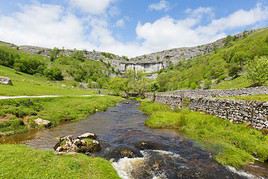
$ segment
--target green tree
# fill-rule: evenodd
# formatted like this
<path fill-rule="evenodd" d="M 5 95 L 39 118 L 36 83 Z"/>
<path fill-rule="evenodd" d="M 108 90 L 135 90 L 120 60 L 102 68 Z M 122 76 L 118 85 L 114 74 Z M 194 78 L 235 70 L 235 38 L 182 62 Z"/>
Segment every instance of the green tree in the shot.
<path fill-rule="evenodd" d="M 127 79 L 125 78 L 115 77 L 111 79 L 109 83 L 109 88 L 113 93 L 115 95 L 121 95 L 122 93 L 123 92 L 127 94 L 128 93 L 127 90 Z"/>
<path fill-rule="evenodd" d="M 156 97 L 156 93 L 160 88 L 160 87 L 159 83 L 155 81 L 156 82 L 151 83 L 151 92 L 153 92 L 153 102 L 154 102 Z"/>
<path fill-rule="evenodd" d="M 56 60 L 57 59 L 60 52 L 60 50 L 59 49 L 55 47 L 56 48 L 53 48 L 50 52 L 50 61 L 52 61 L 52 62 Z"/>
<path fill-rule="evenodd" d="M 63 76 L 61 70 L 59 68 L 53 67 L 51 68 L 49 68 L 44 71 L 45 76 L 51 80 L 58 81 L 59 81 L 63 80 Z"/>
<path fill-rule="evenodd" d="M 83 51 L 77 50 L 76 50 L 72 53 L 71 58 L 74 58 L 72 59 L 77 60 L 83 62 L 87 59 L 86 58 Z"/>
<path fill-rule="evenodd" d="M 260 58 L 256 58 L 249 63 L 247 67 L 247 77 L 250 81 L 251 80 L 253 86 L 260 86 L 264 84 L 268 81 L 268 58 L 266 57 L 258 57 Z"/>
<path fill-rule="evenodd" d="M 31 74 L 31 75 L 39 73 L 39 74 L 43 74 L 45 69 L 46 69 L 46 65 L 43 61 L 43 60 L 36 56 L 28 55 L 26 55 L 22 57 L 21 58 L 16 60 L 14 64 L 14 68 L 18 71 L 20 71 L 26 73 Z"/>

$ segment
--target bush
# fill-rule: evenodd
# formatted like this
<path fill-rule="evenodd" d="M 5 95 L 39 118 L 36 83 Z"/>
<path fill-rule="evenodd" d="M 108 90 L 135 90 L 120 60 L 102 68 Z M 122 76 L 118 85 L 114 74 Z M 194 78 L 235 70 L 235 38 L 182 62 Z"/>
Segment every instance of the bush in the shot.
<path fill-rule="evenodd" d="M 51 80 L 59 81 L 63 80 L 63 76 L 61 70 L 58 68 L 55 67 L 47 69 L 44 71 L 45 76 Z"/>
<path fill-rule="evenodd" d="M 260 86 L 264 84 L 268 81 L 268 58 L 266 57 L 259 57 L 261 58 L 256 58 L 249 63 L 247 67 L 247 77 L 250 81 L 251 80 L 253 86 Z"/>
<path fill-rule="evenodd" d="M 50 52 L 50 59 L 52 62 L 56 60 L 57 59 L 60 52 L 60 50 L 59 49 L 55 47 L 56 48 L 53 48 Z"/>
<path fill-rule="evenodd" d="M 16 59 L 19 59 L 19 55 L 16 53 L 14 53 L 10 51 L 4 49 L 0 49 L 0 65 L 6 66 L 9 67 L 13 67 L 14 63 Z"/>
<path fill-rule="evenodd" d="M 71 58 L 74 58 L 72 59 L 77 60 L 83 62 L 87 59 L 86 58 L 84 55 L 83 51 L 76 50 L 72 53 Z"/>
<path fill-rule="evenodd" d="M 39 74 L 43 74 L 46 67 L 45 63 L 38 58 L 37 57 L 31 56 L 30 55 L 28 56 L 23 57 L 20 59 L 15 61 L 14 68 L 18 71 L 26 73 L 31 74 L 31 75 L 39 73 Z"/>

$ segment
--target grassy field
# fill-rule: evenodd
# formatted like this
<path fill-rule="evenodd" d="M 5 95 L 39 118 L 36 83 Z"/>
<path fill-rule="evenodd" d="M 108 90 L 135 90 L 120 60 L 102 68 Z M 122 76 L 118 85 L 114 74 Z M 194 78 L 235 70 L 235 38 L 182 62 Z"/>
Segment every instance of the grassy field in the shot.
<path fill-rule="evenodd" d="M 221 119 L 217 117 L 197 112 L 193 112 L 186 110 L 173 111 L 166 105 L 148 102 L 142 102 L 141 108 L 146 114 L 150 115 L 149 119 L 144 123 L 148 126 L 154 128 L 173 128 L 177 129 L 183 133 L 188 137 L 196 141 L 201 144 L 201 146 L 213 153 L 215 160 L 224 165 L 229 165 L 238 168 L 254 161 L 254 158 L 258 158 L 260 161 L 264 161 L 268 159 L 268 136 L 261 133 L 261 132 L 242 124 L 234 124 L 226 120 Z"/>
<path fill-rule="evenodd" d="M 24 73 L 18 72 L 10 68 L 5 67 L 0 65 L 0 76 L 10 77 L 13 83 L 13 86 L 5 85 L 0 85 L 0 95 L 6 96 L 27 95 L 72 95 L 91 94 L 95 93 L 91 90 L 84 90 L 77 88 L 72 88 L 68 81 L 60 82 L 52 82 L 48 81 L 45 77 L 42 77 L 30 75 Z"/>
<path fill-rule="evenodd" d="M 88 115 L 96 112 L 97 111 L 102 111 L 114 105 L 122 99 L 118 97 L 108 96 L 93 96 L 91 97 L 66 97 L 56 98 L 34 99 L 20 99 L 0 100 L 0 135 L 10 135 L 16 133 L 24 132 L 29 129 L 38 127 L 34 124 L 33 120 L 37 118 L 41 118 L 52 122 L 52 126 L 55 126 L 63 122 L 68 121 L 75 121 L 85 119 Z"/>
<path fill-rule="evenodd" d="M 264 101 L 264 102 L 268 101 L 268 95 L 251 95 L 249 96 L 240 96 L 224 97 L 225 98 L 230 99 L 241 100 L 256 101 Z"/>
<path fill-rule="evenodd" d="M 79 178 L 84 179 L 88 178 L 93 179 L 117 179 L 119 178 L 110 163 L 110 162 L 100 158 L 95 158 L 89 157 L 85 155 L 79 154 L 66 156 L 62 156 L 56 155 L 50 151 L 44 151 L 32 149 L 22 145 L 0 145 L 0 178 L 6 178 L 35 179 L 40 178 L 44 179 L 59 178 L 66 179 Z"/>

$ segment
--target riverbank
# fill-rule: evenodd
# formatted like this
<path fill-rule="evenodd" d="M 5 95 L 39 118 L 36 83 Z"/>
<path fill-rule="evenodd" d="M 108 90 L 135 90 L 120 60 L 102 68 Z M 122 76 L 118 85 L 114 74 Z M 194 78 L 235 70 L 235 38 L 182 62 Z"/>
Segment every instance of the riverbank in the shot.
<path fill-rule="evenodd" d="M 263 162 L 268 160 L 268 150 L 267 145 L 268 141 L 268 137 L 257 130 L 242 124 L 234 124 L 226 120 L 221 119 L 217 117 L 197 112 L 192 112 L 185 109 L 177 111 L 173 111 L 169 106 L 161 104 L 148 102 L 142 102 L 141 109 L 150 116 L 148 120 L 144 124 L 152 128 L 172 128 L 177 129 L 183 133 L 188 137 L 196 141 L 213 154 L 215 160 L 224 165 L 230 165 L 239 168 L 253 162 L 256 158 Z"/>
<path fill-rule="evenodd" d="M 117 175 L 110 162 L 106 160 L 99 158 L 95 158 L 80 154 L 70 155 L 64 155 L 60 156 L 55 154 L 51 151 L 44 151 L 40 150 L 32 149 L 23 145 L 0 145 L 0 178 L 41 178 L 45 179 L 58 178 L 66 179 L 67 178 L 72 178 L 109 179 L 120 179 Z"/>
<path fill-rule="evenodd" d="M 6 135 L 10 135 L 18 133 L 25 132 L 31 129 L 39 128 L 34 121 L 34 120 L 38 118 L 49 121 L 51 123 L 50 128 L 58 125 L 61 123 L 71 121 L 76 121 L 84 119 L 90 114 L 100 111 L 106 110 L 107 108 L 112 106 L 122 100 L 122 98 L 111 96 L 90 96 L 88 97 L 68 97 L 46 98 L 39 99 L 35 98 L 23 99 L 12 99 L 0 100 L 0 136 Z"/>

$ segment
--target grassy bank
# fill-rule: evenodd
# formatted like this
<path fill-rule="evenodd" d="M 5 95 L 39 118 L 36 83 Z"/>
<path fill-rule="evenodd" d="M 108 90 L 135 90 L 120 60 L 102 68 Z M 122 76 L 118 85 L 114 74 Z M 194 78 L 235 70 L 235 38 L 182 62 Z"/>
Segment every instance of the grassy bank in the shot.
<path fill-rule="evenodd" d="M 267 102 L 268 100 L 268 95 L 252 95 L 248 96 L 239 96 L 227 97 L 227 99 L 243 100 L 252 101 L 256 101 Z"/>
<path fill-rule="evenodd" d="M 268 136 L 263 135 L 260 131 L 250 128 L 242 124 L 233 124 L 228 121 L 209 115 L 197 112 L 192 112 L 188 110 L 183 110 L 173 111 L 166 105 L 148 102 L 142 102 L 141 108 L 146 114 L 150 115 L 149 119 L 144 123 L 148 126 L 154 128 L 175 128 L 181 131 L 188 137 L 198 142 L 206 149 L 213 153 L 215 160 L 224 165 L 228 165 L 236 167 L 240 167 L 254 161 L 254 158 L 258 158 L 260 161 L 264 161 L 268 159 Z"/>
<path fill-rule="evenodd" d="M 25 132 L 29 129 L 37 127 L 33 121 L 37 118 L 40 118 L 51 121 L 53 127 L 63 122 L 68 121 L 75 121 L 85 119 L 88 115 L 93 113 L 97 111 L 102 111 L 114 105 L 122 99 L 118 97 L 108 96 L 93 96 L 91 97 L 66 97 L 56 98 L 34 99 L 22 99 L 0 100 L 0 135 L 9 135 L 21 132 Z"/>
<path fill-rule="evenodd" d="M 55 178 L 74 178 L 107 179 L 119 178 L 110 163 L 104 159 L 88 157 L 88 156 L 80 154 L 65 156 L 59 156 L 50 151 L 44 151 L 32 149 L 25 146 L 19 145 L 0 145 L 0 178 L 25 178 L 29 179 L 36 178 L 48 178 L 46 179 Z"/>
<path fill-rule="evenodd" d="M 72 88 L 72 82 L 74 85 L 74 82 L 62 81 L 64 82 L 55 82 L 49 81 L 44 77 L 31 75 L 19 72 L 16 72 L 15 70 L 0 65 L 0 76 L 4 76 L 9 77 L 12 81 L 13 85 L 12 86 L 8 85 L 0 85 L 0 96 L 6 96 L 27 95 L 72 95 L 77 94 L 75 95 L 84 94 L 92 94 L 95 93 L 91 90 L 85 90 L 77 88 Z"/>

